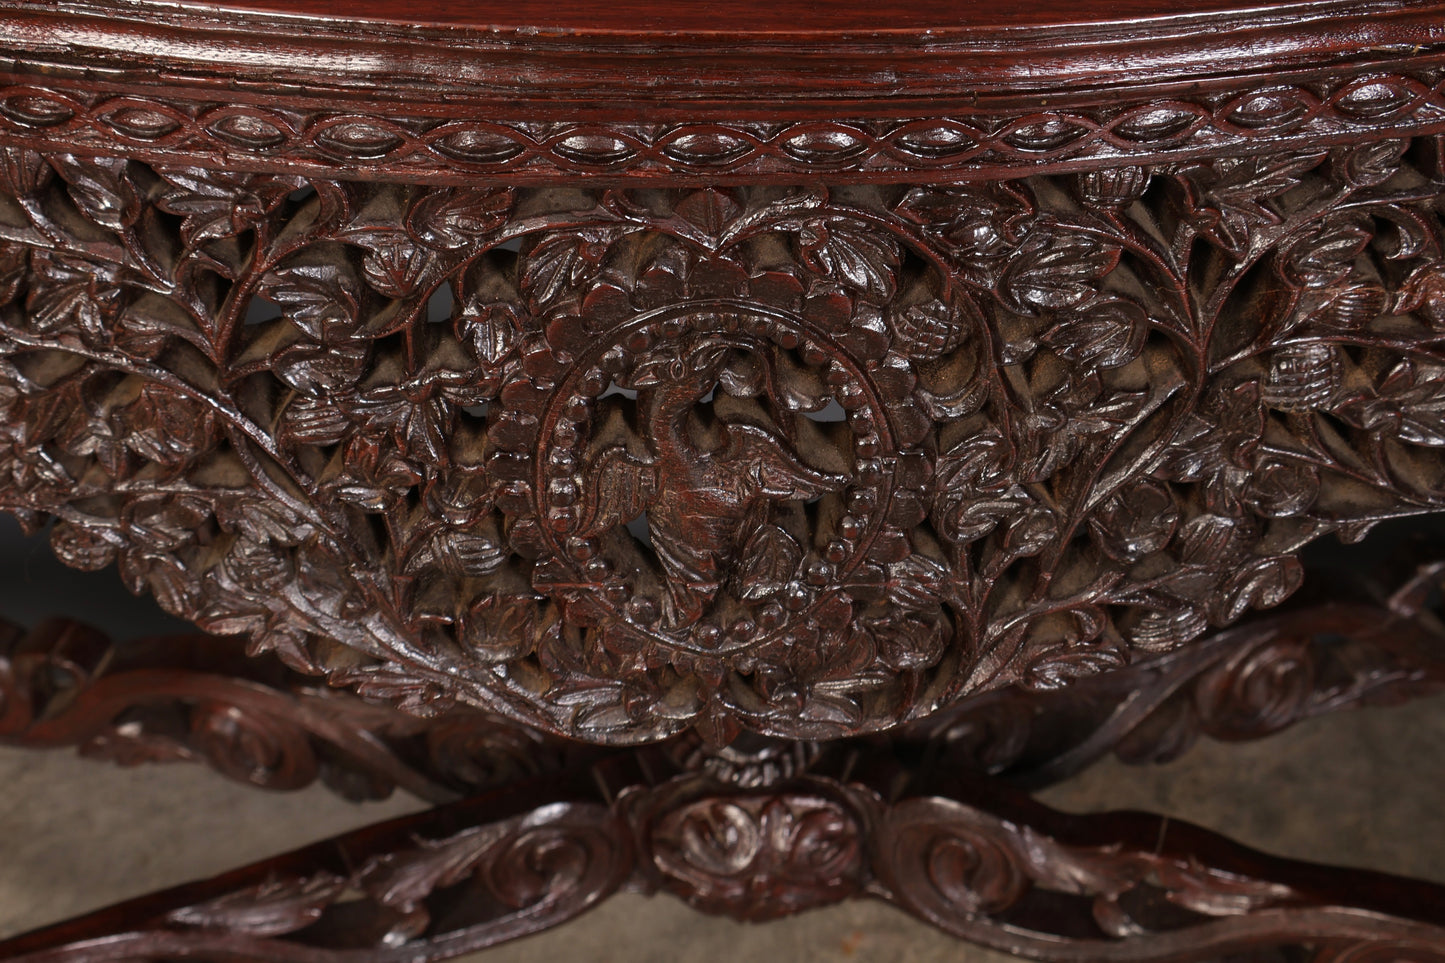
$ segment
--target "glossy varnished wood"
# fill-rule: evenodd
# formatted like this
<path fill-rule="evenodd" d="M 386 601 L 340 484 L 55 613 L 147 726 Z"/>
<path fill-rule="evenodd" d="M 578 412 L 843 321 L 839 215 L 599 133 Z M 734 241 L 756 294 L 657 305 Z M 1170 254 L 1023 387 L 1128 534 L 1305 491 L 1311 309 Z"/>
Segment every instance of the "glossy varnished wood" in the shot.
<path fill-rule="evenodd" d="M 464 3 L 420 5 L 403 20 L 389 4 L 213 4 L 102 0 L 81 4 L 44 0 L 9 0 L 0 6 L 0 45 L 24 53 L 17 65 L 43 65 L 51 78 L 100 68 L 117 88 L 225 87 L 227 100 L 263 98 L 280 83 L 289 103 L 352 101 L 445 116 L 449 110 L 484 110 L 523 120 L 843 119 L 847 117 L 896 117 L 1010 104 L 1039 107 L 1086 102 L 1118 102 L 1144 86 L 1196 90 L 1236 77 L 1265 77 L 1355 64 L 1381 67 L 1431 56 L 1445 37 L 1438 3 L 1341 0 L 1300 4 L 1232 4 L 1217 0 L 1176 5 L 1142 0 L 1097 11 L 1069 3 L 903 5 L 751 3 L 630 7 L 600 3 L 510 5 L 496 10 Z"/>
<path fill-rule="evenodd" d="M 124 654 L 74 626 L 0 637 L 1 737 L 130 759 L 194 758 L 273 789 L 325 778 L 360 795 L 401 784 L 437 800 L 524 772 L 545 778 L 5 944 L 33 961 L 151 957 L 438 959 L 566 920 L 622 885 L 669 889 L 703 909 L 757 920 L 859 894 L 887 898 L 959 936 L 1046 959 L 1439 959 L 1438 888 L 1276 862 L 1149 816 L 1067 820 L 1016 799 L 995 780 L 1042 785 L 1111 750 L 1133 759 L 1168 758 L 1198 735 L 1250 738 L 1322 711 L 1439 686 L 1438 552 L 1370 598 L 1266 617 L 1304 581 L 1300 550 L 1324 536 L 1356 541 L 1380 520 L 1445 510 L 1445 4 L 1419 3 L 816 4 L 709 5 L 340 3 L 0 0 L 0 502 L 83 569 L 116 564 L 129 586 L 235 643 L 153 641 Z M 209 670 L 204 656 L 241 646 L 280 657 L 292 671 Z M 310 688 L 293 673 L 321 676 L 383 706 Z"/>

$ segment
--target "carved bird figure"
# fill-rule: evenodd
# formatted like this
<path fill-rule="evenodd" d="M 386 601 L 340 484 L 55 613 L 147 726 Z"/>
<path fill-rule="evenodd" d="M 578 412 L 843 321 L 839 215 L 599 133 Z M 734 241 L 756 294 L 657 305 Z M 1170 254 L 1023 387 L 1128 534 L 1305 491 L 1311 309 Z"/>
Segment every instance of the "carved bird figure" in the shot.
<path fill-rule="evenodd" d="M 786 440 L 769 427 L 742 421 L 720 421 L 715 437 L 720 441 L 704 447 L 689 433 L 689 416 L 716 385 L 732 347 L 715 344 L 640 368 L 631 381 L 637 387 L 638 429 L 648 448 L 647 456 L 637 456 L 619 444 L 602 449 L 592 461 L 590 492 L 580 524 L 585 535 L 595 535 L 646 513 L 652 546 L 666 578 L 662 612 L 663 624 L 676 629 L 698 622 L 715 599 L 737 555 L 746 519 L 758 517 L 768 503 L 811 499 L 842 487 L 848 478 L 814 468 L 800 459 Z"/>

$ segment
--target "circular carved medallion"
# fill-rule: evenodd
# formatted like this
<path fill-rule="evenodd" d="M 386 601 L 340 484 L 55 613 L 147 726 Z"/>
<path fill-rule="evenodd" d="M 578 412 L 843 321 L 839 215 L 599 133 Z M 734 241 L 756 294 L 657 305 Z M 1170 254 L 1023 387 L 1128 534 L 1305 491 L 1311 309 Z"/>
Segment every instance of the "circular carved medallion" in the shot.
<path fill-rule="evenodd" d="M 877 539 L 899 478 L 885 469 L 900 457 L 876 389 L 857 362 L 817 327 L 762 305 L 722 301 L 643 313 L 579 356 L 556 383 L 540 415 L 530 494 L 512 538 L 540 559 L 533 583 L 564 602 L 569 622 L 606 627 L 683 652 L 732 655 L 844 617 L 853 600 L 846 594 Z"/>
<path fill-rule="evenodd" d="M 588 253 L 596 275 L 560 300 L 542 298 L 546 333 L 501 387 L 489 469 L 506 481 L 498 498 L 513 549 L 534 560 L 530 586 L 554 601 L 582 652 L 620 653 L 623 674 L 687 672 L 694 682 L 670 690 L 664 700 L 679 715 L 736 716 L 750 700 L 728 690 L 757 683 L 804 714 L 812 697 L 801 680 L 843 652 L 858 660 L 916 667 L 936 663 L 953 629 L 925 578 L 942 564 L 918 558 L 909 531 L 926 518 L 930 458 L 918 446 L 927 428 L 910 397 L 917 378 L 901 364 L 889 363 L 885 316 L 899 298 L 870 295 L 867 277 L 850 284 L 820 221 L 800 234 L 823 253 L 746 276 L 742 252 L 655 234 L 645 240 L 649 262 L 642 271 L 607 271 L 612 258 L 635 257 L 636 236 L 613 237 Z M 961 341 L 967 316 L 914 304 L 902 326 L 938 355 Z M 556 257 L 544 240 L 524 254 L 524 282 L 531 257 Z M 917 571 L 912 593 L 897 588 Z"/>

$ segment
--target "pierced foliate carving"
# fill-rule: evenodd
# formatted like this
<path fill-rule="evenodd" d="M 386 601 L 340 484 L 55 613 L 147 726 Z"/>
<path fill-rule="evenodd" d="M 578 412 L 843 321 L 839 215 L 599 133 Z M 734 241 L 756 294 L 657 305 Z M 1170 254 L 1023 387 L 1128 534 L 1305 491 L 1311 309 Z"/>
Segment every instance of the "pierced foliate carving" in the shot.
<path fill-rule="evenodd" d="M 125 581 L 177 613 L 416 712 L 438 712 L 459 698 L 548 730 L 606 743 L 657 739 L 696 725 L 716 744 L 746 729 L 810 740 L 880 729 L 1010 681 L 1046 688 L 1181 644 L 1288 595 L 1301 580 L 1295 551 L 1328 532 L 1355 539 L 1378 518 L 1441 508 L 1445 364 L 1438 356 L 1442 250 L 1437 142 L 1425 139 L 950 187 L 593 191 L 382 185 L 152 167 L 133 161 L 8 151 L 0 206 L 5 506 L 33 523 L 53 514 L 52 544 L 71 565 L 118 564 Z"/>

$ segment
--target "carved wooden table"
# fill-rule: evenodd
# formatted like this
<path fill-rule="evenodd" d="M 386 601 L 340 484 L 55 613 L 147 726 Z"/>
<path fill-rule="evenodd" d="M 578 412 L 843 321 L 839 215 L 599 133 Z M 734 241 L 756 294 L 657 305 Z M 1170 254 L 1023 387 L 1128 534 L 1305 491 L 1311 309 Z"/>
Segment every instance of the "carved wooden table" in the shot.
<path fill-rule="evenodd" d="M 117 645 L 71 622 L 8 632 L 0 652 L 0 736 L 22 746 L 70 745 L 124 762 L 201 758 L 241 780 L 285 790 L 319 778 L 357 798 L 406 788 L 439 808 L 3 943 L 8 959 L 437 960 L 563 922 L 621 888 L 670 891 L 704 910 L 760 920 L 859 895 L 886 899 L 967 940 L 1052 960 L 1445 961 L 1445 890 L 1422 882 L 1276 860 L 1159 816 L 1063 817 L 1023 795 L 1112 751 L 1136 761 L 1173 757 L 1200 734 L 1243 740 L 1335 708 L 1438 690 L 1445 677 L 1438 552 L 1404 558 L 1309 600 L 1299 549 L 1328 534 L 1353 542 L 1381 519 L 1445 509 L 1445 3 L 1235 4 L 1227 0 L 1015 4 L 740 2 L 725 6 L 512 2 L 495 14 L 461 2 L 258 0 L 221 7 L 153 0 L 0 0 L 0 502 L 79 568 L 107 567 L 212 635 Z"/>

